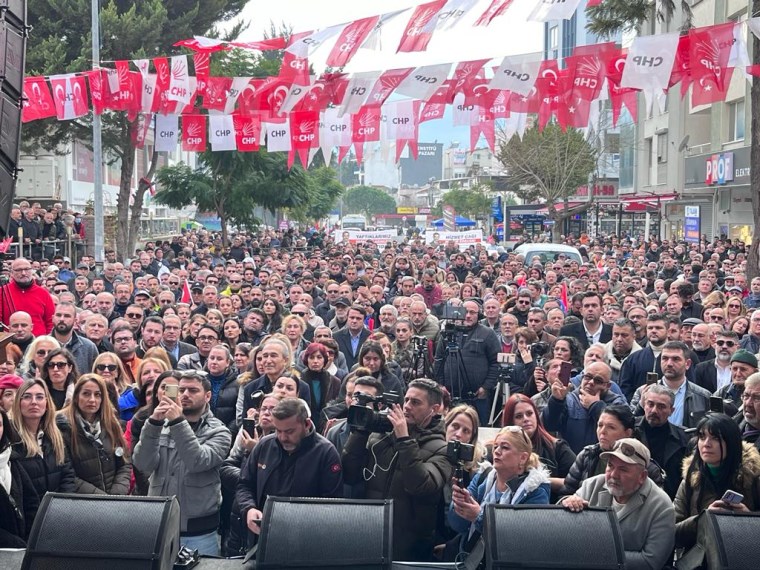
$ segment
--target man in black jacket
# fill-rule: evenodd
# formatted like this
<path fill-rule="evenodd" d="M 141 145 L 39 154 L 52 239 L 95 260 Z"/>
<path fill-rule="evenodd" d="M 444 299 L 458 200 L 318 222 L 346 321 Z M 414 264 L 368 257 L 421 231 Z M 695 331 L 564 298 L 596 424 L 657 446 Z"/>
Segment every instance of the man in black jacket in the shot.
<path fill-rule="evenodd" d="M 689 438 L 682 427 L 672 424 L 668 420 L 674 409 L 675 399 L 675 393 L 665 386 L 655 384 L 650 386 L 642 398 L 644 405 L 644 415 L 636 420 L 636 438 L 646 445 L 650 451 L 652 458 L 665 472 L 665 480 L 664 489 L 672 499 L 674 499 L 682 478 L 682 465 L 683 459 L 688 452 Z"/>
<path fill-rule="evenodd" d="M 338 343 L 340 350 L 346 358 L 346 362 L 349 372 L 356 362 L 357 364 L 359 352 L 361 347 L 369 336 L 370 332 L 364 325 L 364 321 L 366 314 L 364 307 L 358 304 L 354 304 L 349 308 L 346 327 L 338 331 L 333 335 L 333 339 Z"/>
<path fill-rule="evenodd" d="M 582 318 L 581 322 L 563 326 L 560 330 L 559 336 L 571 336 L 577 339 L 585 351 L 591 344 L 598 343 L 604 344 L 612 340 L 612 326 L 605 324 L 601 321 L 602 305 L 602 298 L 597 292 L 588 292 L 583 294 L 581 312 Z"/>
<path fill-rule="evenodd" d="M 302 399 L 289 398 L 279 402 L 272 413 L 276 433 L 263 438 L 256 446 L 242 468 L 237 489 L 237 498 L 241 516 L 250 531 L 259 535 L 264 506 L 268 496 L 341 498 L 343 490 L 343 481 L 340 457 L 334 446 L 322 436 L 316 433 L 308 408 Z"/>

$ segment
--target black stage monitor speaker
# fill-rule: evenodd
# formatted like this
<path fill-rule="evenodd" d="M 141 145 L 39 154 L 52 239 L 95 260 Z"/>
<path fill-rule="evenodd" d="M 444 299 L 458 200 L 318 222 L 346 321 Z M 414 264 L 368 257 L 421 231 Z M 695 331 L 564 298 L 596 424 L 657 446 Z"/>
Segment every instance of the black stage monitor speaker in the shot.
<path fill-rule="evenodd" d="M 705 510 L 700 521 L 698 542 L 706 554 L 707 568 L 711 570 L 755 570 L 760 567 L 760 543 L 758 539 L 760 535 L 760 513 L 716 513 Z"/>
<path fill-rule="evenodd" d="M 498 505 L 490 504 L 486 506 L 484 526 L 487 569 L 506 569 L 537 570 L 560 569 L 605 570 L 619 570 L 624 568 L 625 555 L 620 530 L 616 516 L 611 509 L 590 508 L 576 514 L 557 505 Z"/>
<path fill-rule="evenodd" d="M 23 83 L 25 64 L 26 32 L 17 30 L 6 22 L 0 20 L 0 85 L 4 91 L 18 100 L 23 92 Z"/>
<path fill-rule="evenodd" d="M 10 23 L 19 29 L 25 29 L 27 25 L 27 4 L 26 0 L 0 0 L 0 19 Z"/>
<path fill-rule="evenodd" d="M 172 497 L 93 496 L 70 494 L 48 493 L 43 498 L 31 531 L 22 570 L 172 570 L 179 549 L 180 513 L 179 503 Z"/>
<path fill-rule="evenodd" d="M 257 569 L 334 569 L 338 568 L 390 570 L 392 562 L 392 502 L 388 500 L 360 500 L 289 498 L 269 497 L 265 506 L 257 555 Z"/>

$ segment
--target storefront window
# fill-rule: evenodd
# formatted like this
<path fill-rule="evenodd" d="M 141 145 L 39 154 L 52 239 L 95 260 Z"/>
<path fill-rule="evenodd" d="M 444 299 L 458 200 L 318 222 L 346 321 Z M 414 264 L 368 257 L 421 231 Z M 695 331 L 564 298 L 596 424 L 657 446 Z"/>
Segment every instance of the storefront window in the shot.
<path fill-rule="evenodd" d="M 729 233 L 728 237 L 732 240 L 737 240 L 741 241 L 745 243 L 751 243 L 752 239 L 752 228 L 750 225 L 746 225 L 731 224 L 729 227 Z"/>

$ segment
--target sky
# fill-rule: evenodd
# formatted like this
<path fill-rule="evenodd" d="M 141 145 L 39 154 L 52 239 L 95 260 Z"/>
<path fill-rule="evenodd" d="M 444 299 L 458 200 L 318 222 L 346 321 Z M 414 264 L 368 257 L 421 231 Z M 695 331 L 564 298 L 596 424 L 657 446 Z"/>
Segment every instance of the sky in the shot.
<path fill-rule="evenodd" d="M 397 42 L 408 20 L 408 14 L 403 14 L 387 25 L 387 39 L 380 51 L 360 49 L 346 68 L 347 72 L 372 71 L 480 59 L 493 58 L 492 64 L 497 65 L 505 55 L 542 51 L 544 25 L 526 20 L 537 0 L 515 0 L 505 14 L 493 20 L 488 27 L 459 26 L 453 30 L 437 31 L 425 52 L 407 54 L 394 52 Z M 416 0 L 249 0 L 241 16 L 250 26 L 240 37 L 242 41 L 261 39 L 273 21 L 277 29 L 283 24 L 291 27 L 294 32 L 316 30 L 370 16 L 416 6 L 423 2 Z M 453 140 L 461 142 L 463 147 L 469 147 L 469 127 L 452 127 L 451 114 L 447 111 L 447 116 L 441 120 L 422 123 L 420 130 L 420 141 L 429 142 L 437 141 L 446 144 Z M 328 41 L 310 57 L 311 64 L 319 73 L 332 44 Z M 488 7 L 492 0 L 477 0 L 478 4 L 473 11 L 474 17 Z"/>

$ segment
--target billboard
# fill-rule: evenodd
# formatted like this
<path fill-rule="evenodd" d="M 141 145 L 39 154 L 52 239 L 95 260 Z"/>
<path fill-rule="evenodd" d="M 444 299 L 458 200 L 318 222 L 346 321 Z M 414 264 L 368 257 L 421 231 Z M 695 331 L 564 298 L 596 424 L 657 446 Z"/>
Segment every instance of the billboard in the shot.
<path fill-rule="evenodd" d="M 442 179 L 443 167 L 443 143 L 424 143 L 420 142 L 418 145 L 418 158 L 416 161 L 408 152 L 408 158 L 400 158 L 401 174 L 401 184 L 405 186 L 424 186 L 428 184 L 431 178 L 438 180 Z"/>

